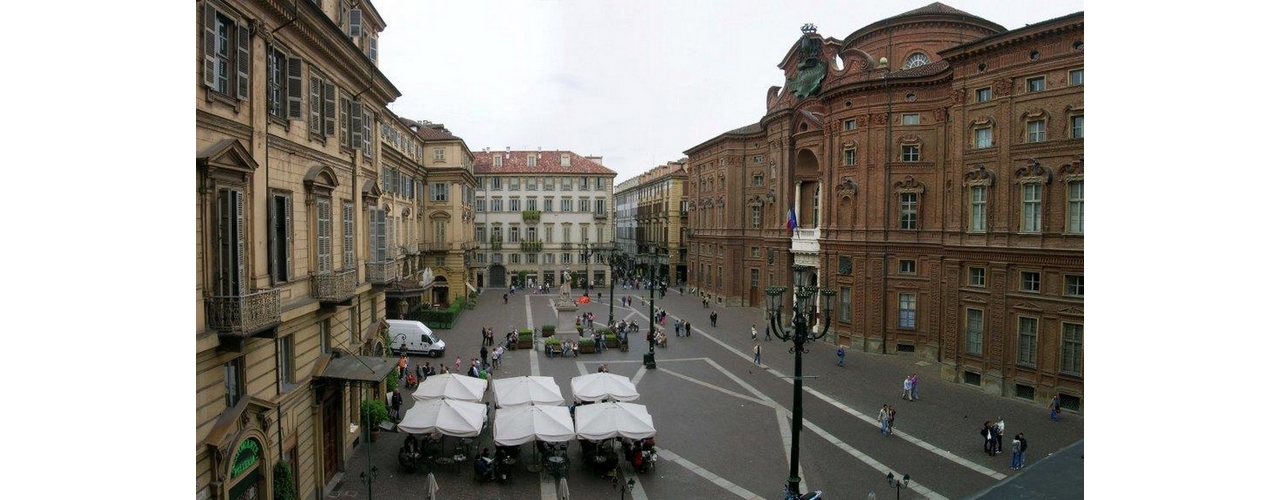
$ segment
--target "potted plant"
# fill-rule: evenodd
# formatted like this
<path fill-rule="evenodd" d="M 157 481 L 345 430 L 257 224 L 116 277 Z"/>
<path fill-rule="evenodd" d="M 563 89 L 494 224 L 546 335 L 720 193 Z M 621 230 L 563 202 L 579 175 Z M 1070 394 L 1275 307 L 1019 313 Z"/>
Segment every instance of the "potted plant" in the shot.
<path fill-rule="evenodd" d="M 371 442 L 377 442 L 380 424 L 388 419 L 388 411 L 385 402 L 379 399 L 364 400 L 361 404 L 361 413 L 364 420 L 369 429 Z"/>
<path fill-rule="evenodd" d="M 520 349 L 533 349 L 533 332 L 529 329 L 521 329 L 517 331 L 518 337 L 517 347 Z"/>
<path fill-rule="evenodd" d="M 273 480 L 274 500 L 297 500 L 297 494 L 294 488 L 294 481 L 291 467 L 282 460 L 277 462 L 273 469 Z"/>
<path fill-rule="evenodd" d="M 551 337 L 544 340 L 544 346 L 547 356 L 552 356 L 552 352 L 559 353 L 561 349 L 561 341 L 557 338 Z"/>
<path fill-rule="evenodd" d="M 582 353 L 595 353 L 595 345 L 594 341 L 590 338 L 586 337 L 581 337 L 578 339 L 579 351 Z"/>
<path fill-rule="evenodd" d="M 604 340 L 607 347 L 612 348 L 617 348 L 619 345 L 617 336 L 611 332 L 608 332 L 603 335 Z"/>
<path fill-rule="evenodd" d="M 552 337 L 555 333 L 555 325 L 545 324 L 541 326 L 542 337 L 546 338 L 547 337 Z"/>

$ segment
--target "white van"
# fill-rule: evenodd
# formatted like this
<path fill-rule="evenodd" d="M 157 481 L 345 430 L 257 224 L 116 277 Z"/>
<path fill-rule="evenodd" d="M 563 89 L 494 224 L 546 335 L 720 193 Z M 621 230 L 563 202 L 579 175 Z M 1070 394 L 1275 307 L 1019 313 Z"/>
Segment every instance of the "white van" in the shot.
<path fill-rule="evenodd" d="M 400 353 L 403 349 L 411 353 L 425 354 L 429 356 L 439 357 L 443 355 L 446 349 L 445 342 L 437 338 L 429 327 L 418 321 L 388 319 L 391 347 L 395 353 Z"/>

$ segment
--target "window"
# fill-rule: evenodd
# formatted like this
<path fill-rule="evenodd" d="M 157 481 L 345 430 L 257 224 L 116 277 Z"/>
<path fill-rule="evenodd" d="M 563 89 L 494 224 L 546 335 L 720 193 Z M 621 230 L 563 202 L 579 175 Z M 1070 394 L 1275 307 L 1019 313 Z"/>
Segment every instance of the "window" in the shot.
<path fill-rule="evenodd" d="M 752 183 L 753 186 L 762 186 L 764 182 L 764 178 L 762 173 L 753 174 Z"/>
<path fill-rule="evenodd" d="M 751 257 L 756 258 L 760 258 L 761 254 L 760 247 L 751 247 L 750 249 L 750 253 Z"/>
<path fill-rule="evenodd" d="M 243 358 L 239 357 L 224 364 L 224 377 L 225 403 L 228 408 L 236 406 L 244 395 L 244 387 Z"/>
<path fill-rule="evenodd" d="M 930 61 L 927 55 L 917 52 L 908 57 L 904 65 L 904 69 L 908 69 L 928 64 Z"/>
<path fill-rule="evenodd" d="M 270 274 L 273 284 L 288 282 L 288 276 L 291 265 L 291 252 L 292 248 L 291 235 L 291 206 L 290 197 L 286 194 L 277 193 L 272 195 L 269 225 L 271 229 L 270 234 Z"/>
<path fill-rule="evenodd" d="M 317 274 L 328 274 L 333 270 L 332 253 L 332 213 L 331 200 L 327 198 L 316 198 L 316 251 L 317 257 L 316 270 Z"/>
<path fill-rule="evenodd" d="M 445 160 L 444 148 L 434 148 L 434 161 L 441 162 Z"/>
<path fill-rule="evenodd" d="M 514 243 L 519 241 L 519 227 L 513 225 L 508 228 L 508 241 Z"/>
<path fill-rule="evenodd" d="M 565 198 L 561 198 L 561 212 L 572 212 L 572 200 L 566 196 Z"/>
<path fill-rule="evenodd" d="M 531 211 L 537 211 L 537 199 L 534 197 L 526 198 L 526 210 Z"/>
<path fill-rule="evenodd" d="M 983 310 L 977 309 L 966 309 L 966 338 L 965 353 L 973 355 L 982 355 L 984 325 L 984 314 Z"/>
<path fill-rule="evenodd" d="M 545 197 L 543 200 L 543 212 L 552 212 L 554 208 L 554 199 L 551 197 Z"/>
<path fill-rule="evenodd" d="M 578 211 L 582 213 L 586 213 L 590 212 L 590 200 L 586 198 L 580 198 L 578 205 Z"/>
<path fill-rule="evenodd" d="M 1027 92 L 1039 92 L 1045 90 L 1045 77 L 1035 77 L 1033 78 L 1029 78 L 1026 80 L 1027 86 Z"/>
<path fill-rule="evenodd" d="M 572 179 L 567 177 L 561 178 L 561 190 L 566 191 L 570 191 L 573 189 L 572 184 Z"/>
<path fill-rule="evenodd" d="M 553 178 L 548 177 L 548 178 L 543 179 L 543 191 L 555 191 L 555 182 Z"/>
<path fill-rule="evenodd" d="M 319 328 L 320 344 L 321 352 L 328 355 L 331 351 L 332 343 L 330 323 L 330 320 L 327 318 L 318 323 Z"/>
<path fill-rule="evenodd" d="M 513 212 L 520 212 L 520 202 L 519 198 L 511 197 L 508 201 L 508 211 Z"/>
<path fill-rule="evenodd" d="M 526 157 L 526 167 L 534 167 L 537 161 L 536 154 L 532 153 L 528 153 Z"/>
<path fill-rule="evenodd" d="M 1075 297 L 1083 297 L 1084 280 L 1082 275 L 1065 275 L 1064 278 L 1065 286 L 1064 295 Z"/>
<path fill-rule="evenodd" d="M 760 155 L 754 155 L 752 158 L 752 162 L 755 163 L 762 163 L 762 156 Z"/>
<path fill-rule="evenodd" d="M 491 178 L 491 190 L 495 190 L 499 191 L 503 189 L 502 183 L 502 179 L 497 177 L 493 177 L 495 178 Z M 495 157 L 495 160 L 500 159 L 500 157 Z"/>
<path fill-rule="evenodd" d="M 985 287 L 985 268 L 981 267 L 970 267 L 968 270 L 968 286 L 975 287 Z"/>
<path fill-rule="evenodd" d="M 1023 196 L 1022 207 L 1022 226 L 1021 231 L 1025 233 L 1038 233 L 1041 229 L 1041 219 L 1042 207 L 1041 202 L 1043 185 L 1038 183 L 1028 183 L 1022 185 Z"/>
<path fill-rule="evenodd" d="M 518 177 L 508 178 L 508 189 L 513 191 L 517 191 L 520 189 L 521 179 Z"/>
<path fill-rule="evenodd" d="M 1080 115 L 1074 115 L 1070 117 L 1070 135 L 1072 138 L 1083 139 L 1083 122 L 1084 118 L 1082 114 Z"/>
<path fill-rule="evenodd" d="M 752 205 L 750 208 L 750 228 L 755 229 L 759 229 L 761 226 L 761 214 L 762 208 L 758 205 Z"/>
<path fill-rule="evenodd" d="M 562 153 L 560 159 L 560 167 L 570 167 L 570 155 L 567 153 Z"/>
<path fill-rule="evenodd" d="M 279 390 L 282 393 L 286 392 L 293 388 L 295 384 L 294 364 L 293 353 L 293 335 L 277 338 L 277 371 Z"/>
<path fill-rule="evenodd" d="M 605 190 L 606 186 L 604 177 L 596 177 L 595 180 L 595 190 L 600 191 Z"/>
<path fill-rule="evenodd" d="M 490 206 L 491 212 L 502 212 L 502 199 L 496 197 L 490 200 Z"/>
<path fill-rule="evenodd" d="M 840 287 L 840 304 L 839 321 L 846 322 L 851 322 L 852 318 L 851 297 L 851 287 Z"/>
<path fill-rule="evenodd" d="M 600 216 L 604 216 L 607 214 L 605 206 L 605 201 L 603 198 L 595 199 L 595 207 L 594 214 Z"/>
<path fill-rule="evenodd" d="M 271 116 L 282 119 L 301 119 L 302 73 L 302 59 L 289 57 L 280 49 L 274 49 L 269 52 L 268 69 L 268 112 Z"/>
<path fill-rule="evenodd" d="M 567 224 L 562 226 L 562 241 L 565 243 L 569 243 L 572 241 L 571 236 L 571 226 Z"/>
<path fill-rule="evenodd" d="M 484 197 L 477 197 L 475 204 L 475 209 L 477 213 L 482 213 L 486 211 L 487 206 L 487 199 Z"/>
<path fill-rule="evenodd" d="M 339 144 L 342 149 L 347 150 L 353 147 L 353 145 L 362 145 L 362 139 L 360 136 L 361 126 L 358 122 L 360 118 L 352 112 L 353 108 L 353 102 L 349 94 L 342 90 L 339 94 Z M 291 99 L 290 104 L 290 112 L 293 113 L 293 103 Z M 299 102 L 299 118 L 300 120 L 300 100 Z"/>
<path fill-rule="evenodd" d="M 313 68 L 311 74 L 310 81 L 309 130 L 314 138 L 322 138 L 336 135 L 335 125 L 337 120 L 336 111 L 336 87 L 331 81 Z M 370 126 L 366 112 L 361 116 L 362 132 L 362 140 L 367 141 L 371 135 Z"/>
<path fill-rule="evenodd" d="M 503 262 L 503 254 L 499 253 L 493 253 L 491 256 L 492 259 L 494 264 L 502 264 Z"/>
<path fill-rule="evenodd" d="M 975 130 L 975 148 L 983 149 L 992 147 L 992 127 L 983 127 Z"/>
<path fill-rule="evenodd" d="M 492 157 L 493 161 L 493 167 L 498 168 L 502 168 L 502 156 L 496 154 Z M 495 184 L 498 182 L 495 178 Z M 496 187 L 495 187 L 495 189 L 501 189 Z"/>
<path fill-rule="evenodd" d="M 388 260 L 386 254 L 387 225 L 386 222 L 386 211 L 379 209 L 370 209 L 369 214 L 370 219 L 369 226 L 369 259 L 373 262 L 384 262 Z"/>
<path fill-rule="evenodd" d="M 533 226 L 527 226 L 525 231 L 526 235 L 526 240 L 531 242 L 537 240 L 537 231 L 536 233 L 537 228 Z"/>
<path fill-rule="evenodd" d="M 986 232 L 987 186 L 979 185 L 975 185 L 969 187 L 970 195 L 970 207 L 969 232 Z"/>
<path fill-rule="evenodd" d="M 849 131 L 856 130 L 857 126 L 857 122 L 856 119 L 849 119 L 843 121 L 843 127 L 845 131 Z"/>
<path fill-rule="evenodd" d="M 918 113 L 908 113 L 902 115 L 902 125 L 918 125 L 920 124 L 919 120 L 920 116 Z"/>
<path fill-rule="evenodd" d="M 1040 272 L 1021 272 L 1021 291 L 1038 293 L 1040 290 L 1041 279 Z"/>
<path fill-rule="evenodd" d="M 1076 234 L 1083 234 L 1083 180 L 1071 181 L 1067 183 L 1068 192 L 1067 195 L 1068 206 L 1067 223 L 1067 233 Z"/>
<path fill-rule="evenodd" d="M 245 236 L 243 200 L 243 194 L 240 190 L 223 188 L 218 191 L 216 214 L 217 227 L 216 268 L 214 276 L 216 294 L 222 296 L 239 296 L 243 294 L 243 288 L 245 269 L 244 258 Z"/>
<path fill-rule="evenodd" d="M 204 11 L 204 26 L 203 49 L 204 61 L 203 82 L 206 87 L 219 94 L 239 100 L 247 100 L 249 96 L 251 59 L 250 54 L 251 49 L 249 28 L 224 12 L 217 10 L 212 2 L 206 0 Z"/>
<path fill-rule="evenodd" d="M 1078 69 L 1069 71 L 1069 85 L 1075 86 L 1076 85 L 1083 85 L 1083 69 Z"/>
<path fill-rule="evenodd" d="M 1038 330 L 1038 319 L 1034 318 L 1019 317 L 1018 341 L 1017 354 L 1017 362 L 1020 364 L 1034 367 L 1036 364 L 1036 346 Z"/>
<path fill-rule="evenodd" d="M 992 96 L 992 92 L 990 87 L 986 87 L 975 90 L 975 99 L 977 103 L 987 102 L 991 100 Z"/>
<path fill-rule="evenodd" d="M 571 254 L 567 253 L 562 253 L 561 256 L 561 264 L 571 264 Z"/>
<path fill-rule="evenodd" d="M 433 238 L 433 242 L 439 245 L 448 245 L 448 220 L 432 220 Z"/>
<path fill-rule="evenodd" d="M 899 274 L 913 275 L 916 274 L 916 261 L 912 259 L 900 259 L 899 262 Z"/>
<path fill-rule="evenodd" d="M 509 259 L 509 263 L 516 264 L 520 263 L 520 254 L 518 253 L 511 253 Z"/>
<path fill-rule="evenodd" d="M 1045 126 L 1045 122 L 1042 118 L 1041 120 L 1034 120 L 1027 122 L 1027 128 L 1026 141 L 1029 143 L 1034 143 L 1046 141 Z"/>
<path fill-rule="evenodd" d="M 847 166 L 851 166 L 855 165 L 856 157 L 856 149 L 852 148 L 847 148 L 843 150 L 843 165 Z"/>
<path fill-rule="evenodd" d="M 1078 376 L 1082 374 L 1083 338 L 1083 324 L 1062 323 L 1062 339 L 1060 372 Z"/>
<path fill-rule="evenodd" d="M 343 270 L 355 269 L 355 239 L 354 220 L 355 208 L 353 202 L 347 201 L 342 202 L 342 226 L 343 248 Z"/>
<path fill-rule="evenodd" d="M 374 120 L 374 112 L 368 107 L 362 107 L 361 125 L 362 129 L 361 139 L 362 143 L 362 151 L 365 157 L 372 157 L 372 143 L 373 135 L 372 131 Z"/>
<path fill-rule="evenodd" d="M 475 232 L 474 237 L 477 242 L 482 242 L 487 241 L 487 231 L 485 226 L 480 224 L 476 224 L 474 228 Z M 484 259 L 480 259 L 481 261 Z"/>
<path fill-rule="evenodd" d="M 914 329 L 916 326 L 916 298 L 915 294 L 909 293 L 899 293 L 899 328 L 906 329 Z"/>
<path fill-rule="evenodd" d="M 917 229 L 918 193 L 900 193 L 900 218 L 899 229 L 912 230 Z"/>
<path fill-rule="evenodd" d="M 920 159 L 920 146 L 916 144 L 909 144 L 907 145 L 902 145 L 901 148 L 902 161 L 907 162 L 918 162 Z"/>

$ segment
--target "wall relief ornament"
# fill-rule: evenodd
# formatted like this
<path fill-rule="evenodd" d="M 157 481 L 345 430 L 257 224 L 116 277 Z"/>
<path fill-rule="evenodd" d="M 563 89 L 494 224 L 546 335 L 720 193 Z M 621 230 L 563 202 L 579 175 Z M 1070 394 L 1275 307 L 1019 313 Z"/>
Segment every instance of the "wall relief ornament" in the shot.
<path fill-rule="evenodd" d="M 993 87 L 993 93 L 997 96 L 1006 96 L 1010 94 L 1013 86 L 1011 79 L 1002 79 L 994 82 Z"/>
<path fill-rule="evenodd" d="M 925 185 L 914 179 L 914 176 L 907 176 L 904 180 L 894 183 L 894 191 L 896 194 L 905 193 L 923 193 L 925 190 Z"/>
<path fill-rule="evenodd" d="M 952 105 L 960 105 L 965 103 L 966 93 L 962 90 L 956 89 L 951 93 Z"/>
<path fill-rule="evenodd" d="M 964 174 L 964 186 L 972 186 L 976 185 L 989 186 L 993 185 L 995 180 L 995 174 L 987 170 L 984 165 L 980 164 L 975 167 Z"/>
<path fill-rule="evenodd" d="M 846 197 L 854 195 L 857 193 L 857 187 L 851 176 L 844 176 L 836 186 L 836 193 L 837 197 Z"/>
<path fill-rule="evenodd" d="M 1015 171 L 1015 176 L 1019 178 L 1021 182 L 1042 182 L 1050 180 L 1051 175 L 1051 171 L 1044 168 L 1036 159 L 1028 159 L 1026 165 L 1020 168 Z"/>

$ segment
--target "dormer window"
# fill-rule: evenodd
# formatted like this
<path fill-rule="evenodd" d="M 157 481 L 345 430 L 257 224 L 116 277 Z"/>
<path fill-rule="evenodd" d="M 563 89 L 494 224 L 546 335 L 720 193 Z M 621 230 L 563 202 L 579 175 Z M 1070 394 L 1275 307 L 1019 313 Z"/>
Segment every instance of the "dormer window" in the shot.
<path fill-rule="evenodd" d="M 923 53 L 917 52 L 908 57 L 904 65 L 903 69 L 908 69 L 924 65 L 930 63 L 929 57 Z"/>
<path fill-rule="evenodd" d="M 570 155 L 567 153 L 562 153 L 560 160 L 560 167 L 570 167 Z"/>
<path fill-rule="evenodd" d="M 531 153 L 527 155 L 526 162 L 527 167 L 535 167 L 537 159 L 535 154 Z"/>

